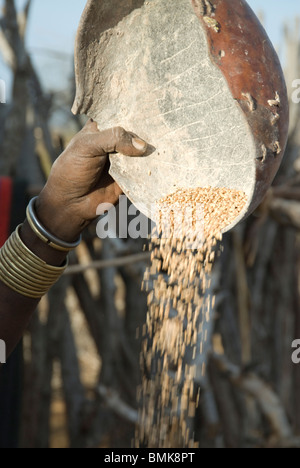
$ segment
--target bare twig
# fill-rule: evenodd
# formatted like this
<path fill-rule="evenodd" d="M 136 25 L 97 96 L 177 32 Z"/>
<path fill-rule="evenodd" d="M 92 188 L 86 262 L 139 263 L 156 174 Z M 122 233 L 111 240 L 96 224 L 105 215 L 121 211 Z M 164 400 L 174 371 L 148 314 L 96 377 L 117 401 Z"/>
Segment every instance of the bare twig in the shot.
<path fill-rule="evenodd" d="M 251 360 L 251 332 L 249 308 L 249 291 L 247 279 L 245 256 L 243 250 L 242 240 L 239 232 L 236 229 L 233 233 L 233 242 L 235 254 L 236 266 L 237 297 L 238 301 L 239 319 L 241 341 L 242 353 L 242 364 L 248 364 Z"/>
<path fill-rule="evenodd" d="M 95 261 L 85 265 L 79 265 L 71 266 L 66 270 L 65 275 L 74 275 L 82 273 L 91 269 L 97 270 L 101 270 L 114 267 L 120 267 L 132 264 L 146 261 L 150 260 L 150 253 L 143 253 L 139 254 L 131 255 L 129 256 L 116 258 L 107 260 Z"/>
<path fill-rule="evenodd" d="M 278 186 L 273 189 L 273 194 L 278 198 L 282 198 L 288 200 L 300 201 L 300 188 L 298 187 L 294 188 L 292 187 L 282 186 Z"/>
<path fill-rule="evenodd" d="M 269 385 L 254 373 L 243 373 L 239 368 L 228 361 L 226 357 L 214 354 L 212 358 L 214 362 L 218 367 L 219 371 L 225 374 L 233 385 L 245 392 L 256 400 L 262 413 L 268 419 L 272 433 L 270 441 L 272 441 L 272 445 L 280 446 L 292 440 L 295 445 L 299 444 L 299 440 L 295 441 L 293 436 L 293 432 L 282 404 L 279 398 Z"/>
<path fill-rule="evenodd" d="M 14 71 L 27 68 L 28 57 L 24 47 L 24 44 L 20 34 L 19 27 L 17 19 L 17 14 L 15 6 L 14 0 L 6 0 L 5 5 L 5 13 L 4 17 L 1 22 L 1 27 L 3 31 L 7 44 L 7 48 L 10 48 L 10 57 L 12 61 L 11 65 Z"/>
<path fill-rule="evenodd" d="M 25 5 L 23 11 L 22 10 L 18 16 L 18 20 L 20 35 L 21 39 L 24 41 L 25 36 L 27 28 L 29 14 L 30 12 L 30 8 L 32 4 L 32 0 L 27 0 Z"/>
<path fill-rule="evenodd" d="M 85 390 L 81 381 L 80 374 L 80 369 L 75 340 L 68 312 L 65 305 L 63 305 L 60 311 L 62 324 L 59 347 L 59 356 L 61 364 L 62 381 L 63 385 L 68 417 L 68 426 L 70 442 L 72 448 L 79 448 L 80 444 L 81 430 L 81 422 L 83 415 L 83 411 L 85 400 Z"/>
<path fill-rule="evenodd" d="M 300 229 L 300 203 L 296 201 L 281 199 L 278 198 L 273 200 L 270 207 L 271 212 L 276 221 L 283 225 L 288 226 L 295 227 L 296 229 Z"/>
<path fill-rule="evenodd" d="M 99 385 L 97 389 L 98 395 L 103 399 L 105 403 L 114 413 L 132 423 L 133 424 L 137 424 L 139 419 L 138 415 L 138 411 L 132 408 L 124 402 L 121 399 L 118 393 L 114 389 L 109 389 L 102 385 Z"/>

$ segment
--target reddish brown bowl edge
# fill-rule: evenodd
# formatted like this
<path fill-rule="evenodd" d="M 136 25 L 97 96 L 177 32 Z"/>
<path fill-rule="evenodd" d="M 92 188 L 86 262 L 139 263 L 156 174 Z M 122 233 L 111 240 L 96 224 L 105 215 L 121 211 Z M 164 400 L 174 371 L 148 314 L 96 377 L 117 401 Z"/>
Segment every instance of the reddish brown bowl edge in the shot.
<path fill-rule="evenodd" d="M 285 80 L 278 56 L 263 27 L 254 13 L 245 0 L 191 0 L 195 11 L 206 32 L 211 59 L 222 72 L 227 82 L 233 97 L 238 103 L 246 118 L 255 140 L 257 152 L 256 157 L 256 176 L 254 197 L 250 207 L 249 212 L 253 211 L 261 202 L 277 174 L 283 158 L 287 143 L 289 123 L 289 105 Z M 278 95 L 281 102 L 276 103 Z"/>

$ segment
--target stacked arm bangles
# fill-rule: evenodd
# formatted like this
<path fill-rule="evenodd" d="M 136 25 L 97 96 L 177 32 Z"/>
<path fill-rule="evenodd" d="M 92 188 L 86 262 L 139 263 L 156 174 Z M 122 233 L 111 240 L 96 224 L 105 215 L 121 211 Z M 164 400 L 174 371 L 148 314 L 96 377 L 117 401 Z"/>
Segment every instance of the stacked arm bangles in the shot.
<path fill-rule="evenodd" d="M 45 295 L 48 291 L 58 280 L 64 272 L 68 265 L 68 260 L 60 267 L 49 265 L 37 256 L 25 245 L 20 236 L 20 225 L 0 250 L 0 280 L 13 291 L 28 298 L 39 299 Z M 77 247 L 81 243 L 81 238 L 75 243 L 67 243 L 57 238 L 48 232 L 40 222 L 36 216 L 34 207 L 36 199 L 35 197 L 30 203 L 27 209 L 27 220 L 33 232 L 47 245 L 58 251 L 65 252 L 69 252 Z"/>

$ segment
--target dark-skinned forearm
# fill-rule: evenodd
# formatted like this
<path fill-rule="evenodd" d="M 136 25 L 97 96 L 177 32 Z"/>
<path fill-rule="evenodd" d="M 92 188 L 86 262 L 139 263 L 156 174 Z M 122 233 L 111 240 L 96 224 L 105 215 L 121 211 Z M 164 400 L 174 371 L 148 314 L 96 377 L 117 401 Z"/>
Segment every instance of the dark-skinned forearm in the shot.
<path fill-rule="evenodd" d="M 40 300 L 30 299 L 18 294 L 13 291 L 0 281 L 0 296 L 1 300 L 0 313 L 0 339 L 5 341 L 7 349 L 8 356 L 13 350 L 21 338 Z M 29 249 L 43 260 L 54 266 L 59 266 L 63 264 L 67 255 L 56 251 L 42 242 L 33 232 L 26 221 L 22 227 L 21 232 L 22 240 Z"/>
<path fill-rule="evenodd" d="M 35 202 L 35 215 L 47 232 L 61 241 L 71 245 L 76 243 L 85 227 L 91 223 L 96 217 L 98 205 L 105 203 L 116 204 L 122 191 L 115 181 L 109 175 L 109 162 L 108 155 L 113 152 L 134 157 L 141 157 L 146 153 L 148 145 L 136 135 L 119 127 L 99 132 L 97 124 L 91 120 L 86 125 L 82 131 L 78 133 L 55 163 L 45 187 Z M 51 282 L 49 278 L 56 277 L 51 266 L 60 267 L 55 269 L 58 277 L 65 263 L 66 255 L 55 249 L 55 242 L 53 248 L 46 245 L 34 232 L 26 221 L 22 227 L 20 233 L 21 240 L 36 257 L 46 262 L 46 267 L 39 264 L 34 256 L 30 258 L 30 254 L 19 245 L 12 254 L 13 244 L 18 238 L 19 231 L 14 235 L 6 245 L 8 257 L 12 257 L 19 266 L 12 265 L 14 277 L 7 270 L 5 275 L 5 265 L 0 271 L 4 274 L 3 280 L 9 279 L 8 283 L 14 287 L 17 280 L 19 291 L 25 292 L 26 284 L 32 287 L 35 294 L 29 293 L 33 297 L 44 293 Z M 39 300 L 33 300 L 14 292 L 0 281 L 0 339 L 6 342 L 8 355 L 12 351 L 18 342 L 27 326 L 30 319 L 38 304 Z M 25 259 L 17 256 L 19 251 L 25 255 Z M 36 274 L 32 268 L 32 264 L 37 265 Z M 26 266 L 30 266 L 28 278 Z M 46 288 L 40 287 L 47 284 Z"/>

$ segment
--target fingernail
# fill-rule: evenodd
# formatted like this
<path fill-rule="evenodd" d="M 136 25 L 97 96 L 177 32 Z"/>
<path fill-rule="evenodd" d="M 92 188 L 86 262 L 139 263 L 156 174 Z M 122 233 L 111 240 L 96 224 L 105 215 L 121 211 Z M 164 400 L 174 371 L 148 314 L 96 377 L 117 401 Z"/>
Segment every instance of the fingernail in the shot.
<path fill-rule="evenodd" d="M 141 151 L 145 151 L 147 148 L 147 143 L 144 141 L 138 138 L 133 138 L 132 141 L 133 146 L 138 150 Z"/>

